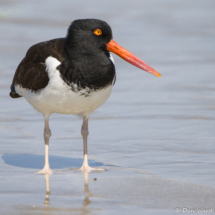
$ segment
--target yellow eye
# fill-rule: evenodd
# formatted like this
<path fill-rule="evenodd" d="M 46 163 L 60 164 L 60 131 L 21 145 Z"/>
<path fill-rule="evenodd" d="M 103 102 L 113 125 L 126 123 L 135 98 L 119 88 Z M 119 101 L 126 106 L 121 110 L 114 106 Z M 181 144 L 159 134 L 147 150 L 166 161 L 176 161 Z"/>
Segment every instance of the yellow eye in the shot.
<path fill-rule="evenodd" d="M 99 35 L 103 34 L 101 33 L 103 32 L 99 29 L 95 29 L 97 30 L 94 30 L 94 34 Z"/>

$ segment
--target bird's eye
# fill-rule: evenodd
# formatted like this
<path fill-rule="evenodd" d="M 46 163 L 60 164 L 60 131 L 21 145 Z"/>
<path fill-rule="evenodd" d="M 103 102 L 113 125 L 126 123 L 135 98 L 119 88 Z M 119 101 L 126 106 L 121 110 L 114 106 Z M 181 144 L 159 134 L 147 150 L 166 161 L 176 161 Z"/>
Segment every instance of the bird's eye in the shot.
<path fill-rule="evenodd" d="M 95 31 L 94 29 L 94 34 L 98 35 L 98 36 L 102 34 L 102 31 L 100 29 L 96 29 Z"/>

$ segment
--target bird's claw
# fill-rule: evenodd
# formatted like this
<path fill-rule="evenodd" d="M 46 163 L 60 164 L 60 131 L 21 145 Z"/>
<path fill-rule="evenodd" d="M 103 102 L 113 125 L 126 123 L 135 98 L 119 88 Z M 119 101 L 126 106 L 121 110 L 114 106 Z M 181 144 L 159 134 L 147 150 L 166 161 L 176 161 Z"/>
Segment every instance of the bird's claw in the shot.
<path fill-rule="evenodd" d="M 82 164 L 82 166 L 79 170 L 88 172 L 93 171 L 103 171 L 106 169 L 98 168 L 93 168 L 89 166 L 83 166 Z"/>
<path fill-rule="evenodd" d="M 44 167 L 43 169 L 35 173 L 38 174 L 42 174 L 49 175 L 53 174 L 53 171 L 49 168 L 51 167 L 47 168 Z"/>

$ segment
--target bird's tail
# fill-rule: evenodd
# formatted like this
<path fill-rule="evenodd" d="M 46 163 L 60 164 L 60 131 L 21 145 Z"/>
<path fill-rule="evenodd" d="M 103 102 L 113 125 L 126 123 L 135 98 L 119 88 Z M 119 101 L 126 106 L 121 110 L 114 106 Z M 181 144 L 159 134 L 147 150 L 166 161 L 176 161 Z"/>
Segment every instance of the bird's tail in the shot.
<path fill-rule="evenodd" d="M 13 98 L 18 98 L 23 96 L 20 96 L 20 95 L 16 93 L 14 85 L 11 85 L 10 90 L 11 88 L 11 91 L 9 95 Z"/>

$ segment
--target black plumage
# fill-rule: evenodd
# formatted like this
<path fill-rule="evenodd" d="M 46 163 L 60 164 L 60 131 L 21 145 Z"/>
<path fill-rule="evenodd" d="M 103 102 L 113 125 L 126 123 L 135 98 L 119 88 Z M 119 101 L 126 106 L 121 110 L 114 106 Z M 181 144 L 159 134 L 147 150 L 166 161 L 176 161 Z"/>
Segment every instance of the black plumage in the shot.
<path fill-rule="evenodd" d="M 77 20 L 72 23 L 68 30 L 67 38 L 61 38 L 39 43 L 34 45 L 27 51 L 26 55 L 19 65 L 16 71 L 11 87 L 10 97 L 15 98 L 21 97 L 15 91 L 14 85 L 19 85 L 24 88 L 36 92 L 44 88 L 48 85 L 49 79 L 46 70 L 45 60 L 50 56 L 55 58 L 62 63 L 57 67 L 65 83 L 71 86 L 71 90 L 76 91 L 78 90 L 73 88 L 73 84 L 77 84 L 79 90 L 87 87 L 91 90 L 98 90 L 106 87 L 112 83 L 115 76 L 115 67 L 108 57 L 107 48 L 105 44 L 109 42 L 112 38 L 112 31 L 108 24 L 101 20 L 89 19 L 85 20 Z M 100 28 L 102 31 L 102 35 L 98 36 L 93 33 L 96 28 Z"/>

